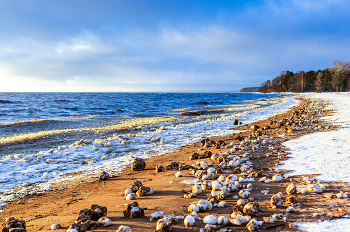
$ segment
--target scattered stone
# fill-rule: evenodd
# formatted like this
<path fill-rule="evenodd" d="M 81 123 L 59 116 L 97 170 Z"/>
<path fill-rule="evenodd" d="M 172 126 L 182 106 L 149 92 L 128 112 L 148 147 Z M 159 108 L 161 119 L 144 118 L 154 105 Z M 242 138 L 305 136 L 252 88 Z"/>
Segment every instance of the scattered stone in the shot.
<path fill-rule="evenodd" d="M 144 215 L 144 209 L 139 207 L 137 202 L 136 201 L 132 203 L 127 205 L 124 210 L 123 212 L 124 216 L 122 217 L 126 218 L 130 218 L 143 217 Z"/>
<path fill-rule="evenodd" d="M 133 183 L 133 185 L 129 188 L 133 191 L 132 192 L 136 193 L 139 189 L 139 188 L 143 186 L 142 182 L 138 180 L 134 180 Z"/>
<path fill-rule="evenodd" d="M 143 196 L 145 196 L 150 195 L 154 193 L 154 189 L 153 191 L 152 187 L 149 187 L 141 186 L 136 193 L 136 194 L 138 197 Z"/>
<path fill-rule="evenodd" d="M 151 216 L 150 221 L 153 221 L 164 217 L 164 213 L 161 211 L 155 211 L 151 213 Z"/>
<path fill-rule="evenodd" d="M 97 221 L 97 225 L 100 226 L 107 227 L 112 225 L 112 221 L 108 218 L 107 217 L 103 217 L 101 218 Z"/>
<path fill-rule="evenodd" d="M 187 215 L 184 220 L 184 223 L 185 227 L 192 227 L 194 225 L 195 221 L 195 217 L 191 215 Z"/>
<path fill-rule="evenodd" d="M 98 177 L 100 181 L 105 181 L 109 179 L 109 174 L 107 172 L 103 171 L 99 173 L 99 177 Z"/>
<path fill-rule="evenodd" d="M 161 165 L 156 165 L 155 167 L 155 171 L 156 173 L 165 171 L 165 168 Z"/>
<path fill-rule="evenodd" d="M 246 204 L 243 209 L 243 213 L 244 213 L 251 216 L 259 216 L 260 208 L 259 204 L 256 202 L 251 202 L 247 204 Z"/>
<path fill-rule="evenodd" d="M 288 208 L 287 206 L 286 213 L 291 213 L 295 212 L 295 208 L 293 206 L 289 206 Z"/>
<path fill-rule="evenodd" d="M 182 173 L 181 172 L 177 172 L 175 175 L 175 177 L 180 178 L 178 177 L 182 177 Z"/>
<path fill-rule="evenodd" d="M 204 217 L 203 221 L 205 224 L 209 224 L 214 225 L 218 224 L 218 220 L 217 217 L 216 217 L 212 215 L 207 215 L 209 216 Z"/>
<path fill-rule="evenodd" d="M 290 183 L 286 189 L 286 191 L 288 195 L 292 195 L 296 194 L 296 190 L 297 190 L 296 186 L 292 183 L 291 184 Z"/>
<path fill-rule="evenodd" d="M 134 193 L 130 193 L 126 196 L 126 200 L 136 200 L 136 194 Z"/>
<path fill-rule="evenodd" d="M 52 224 L 51 226 L 51 230 L 56 230 L 61 228 L 61 225 L 59 224 Z"/>
<path fill-rule="evenodd" d="M 80 215 L 76 221 L 78 222 L 92 220 L 96 220 L 107 215 L 107 208 L 105 207 L 94 204 L 92 204 L 89 209 L 84 209 L 80 210 L 79 215 Z"/>
<path fill-rule="evenodd" d="M 180 162 L 173 162 L 167 166 L 166 170 L 175 170 L 173 169 L 178 170 L 179 168 Z"/>
<path fill-rule="evenodd" d="M 251 219 L 248 224 L 247 223 L 246 229 L 251 232 L 251 231 L 255 231 L 258 227 L 262 225 L 262 221 L 258 221 L 255 219 Z"/>
<path fill-rule="evenodd" d="M 24 220 L 20 220 L 15 218 L 16 217 L 9 217 L 11 218 L 7 218 L 1 225 L 2 232 L 26 232 L 26 224 Z"/>
<path fill-rule="evenodd" d="M 271 197 L 271 207 L 276 208 L 276 207 L 280 207 L 282 205 L 283 199 L 283 194 L 280 192 L 276 194 Z"/>
<path fill-rule="evenodd" d="M 289 204 L 294 204 L 298 203 L 298 199 L 293 195 L 289 196 L 286 198 L 286 203 Z"/>
<path fill-rule="evenodd" d="M 144 159 L 140 158 L 135 158 L 132 164 L 131 165 L 131 170 L 136 171 L 140 171 L 144 170 L 146 166 L 146 161 L 145 163 Z"/>
<path fill-rule="evenodd" d="M 127 226 L 121 225 L 116 232 L 132 232 L 131 228 Z"/>
<path fill-rule="evenodd" d="M 160 219 L 157 221 L 156 230 L 159 231 L 165 232 L 170 231 L 172 231 L 173 223 L 175 222 L 175 218 L 171 217 L 165 217 L 161 219 Z"/>

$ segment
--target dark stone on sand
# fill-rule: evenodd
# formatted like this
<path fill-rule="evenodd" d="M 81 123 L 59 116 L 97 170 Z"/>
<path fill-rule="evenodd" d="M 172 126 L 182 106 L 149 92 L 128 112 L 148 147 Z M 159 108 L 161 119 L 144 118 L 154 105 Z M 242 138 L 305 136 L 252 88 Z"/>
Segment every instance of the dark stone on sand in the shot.
<path fill-rule="evenodd" d="M 128 218 L 143 217 L 144 215 L 144 209 L 139 207 L 138 203 L 136 201 L 132 203 L 127 205 L 124 210 L 123 212 L 124 218 Z"/>
<path fill-rule="evenodd" d="M 86 218 L 85 216 L 89 217 L 90 219 L 87 220 L 97 220 L 102 217 L 107 215 L 107 208 L 105 207 L 94 204 L 93 203 L 90 207 L 90 209 L 84 209 L 80 210 L 78 220 L 77 220 L 78 222 L 80 217 L 81 216 L 82 216 L 81 219 L 86 220 Z"/>
<path fill-rule="evenodd" d="M 99 179 L 100 181 L 104 181 L 109 179 L 109 174 L 107 172 L 103 171 L 99 173 Z"/>
<path fill-rule="evenodd" d="M 235 205 L 235 207 L 234 205 L 232 209 L 233 211 L 234 212 L 242 212 L 243 214 L 243 207 L 239 205 Z"/>
<path fill-rule="evenodd" d="M 79 232 L 86 232 L 87 230 L 91 230 L 95 229 L 96 226 L 96 222 L 91 220 L 89 220 L 85 222 L 74 223 L 70 225 L 68 229 L 74 229 L 78 231 Z"/>
<path fill-rule="evenodd" d="M 180 162 L 173 162 L 167 166 L 166 170 L 178 170 L 179 168 Z"/>
<path fill-rule="evenodd" d="M 155 167 L 155 171 L 156 173 L 165 171 L 165 168 L 161 165 L 156 165 Z"/>
<path fill-rule="evenodd" d="M 141 158 L 135 158 L 131 166 L 131 169 L 134 171 L 140 171 L 144 170 L 146 166 L 146 162 Z"/>
<path fill-rule="evenodd" d="M 139 188 L 143 186 L 142 182 L 138 180 L 134 180 L 133 183 L 133 185 L 129 188 L 133 191 L 132 192 L 136 193 L 139 189 Z"/>
<path fill-rule="evenodd" d="M 26 227 L 25 221 L 23 220 L 16 219 L 15 217 L 9 217 L 11 218 L 7 218 L 1 225 L 2 232 L 27 232 Z"/>

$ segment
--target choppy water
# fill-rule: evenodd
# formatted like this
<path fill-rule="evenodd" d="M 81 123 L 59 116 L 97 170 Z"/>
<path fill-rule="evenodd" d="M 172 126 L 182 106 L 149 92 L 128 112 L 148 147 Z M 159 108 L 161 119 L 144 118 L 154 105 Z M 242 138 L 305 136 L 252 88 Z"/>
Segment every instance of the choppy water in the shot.
<path fill-rule="evenodd" d="M 18 194 L 22 194 L 33 189 L 46 190 L 50 188 L 50 184 L 56 182 L 73 178 L 70 173 L 78 171 L 87 171 L 91 173 L 95 173 L 102 169 L 112 172 L 118 172 L 124 166 L 132 161 L 132 156 L 148 157 L 152 154 L 164 154 L 180 147 L 197 141 L 203 137 L 209 137 L 226 135 L 233 132 L 227 129 L 233 128 L 232 121 L 237 118 L 246 123 L 264 119 L 268 116 L 287 108 L 296 103 L 291 95 L 260 94 L 246 93 L 0 93 L 0 195 L 0 203 Z M 79 140 L 91 140 L 91 144 L 87 145 L 79 144 Z M 36 188 L 38 181 L 42 181 L 40 188 Z M 21 188 L 15 191 L 16 186 Z"/>

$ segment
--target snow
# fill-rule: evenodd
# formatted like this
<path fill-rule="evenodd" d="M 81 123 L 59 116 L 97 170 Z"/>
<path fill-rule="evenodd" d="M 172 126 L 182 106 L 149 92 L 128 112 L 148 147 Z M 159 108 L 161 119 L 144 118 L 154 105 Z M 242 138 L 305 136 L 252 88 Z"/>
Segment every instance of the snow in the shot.
<path fill-rule="evenodd" d="M 348 168 L 348 164 L 350 161 L 349 150 L 350 152 L 350 127 L 350 94 L 328 93 L 324 94 L 319 94 L 305 95 L 314 99 L 325 99 L 330 101 L 331 105 L 330 107 L 336 111 L 334 115 L 323 118 L 343 127 L 336 131 L 324 132 L 318 132 L 304 136 L 298 139 L 288 141 L 282 144 L 291 150 L 290 158 L 283 162 L 283 165 L 278 166 L 278 169 L 294 170 L 291 174 L 299 175 L 308 174 L 322 174 L 316 178 L 322 181 L 338 181 L 350 182 L 350 172 Z"/>
<path fill-rule="evenodd" d="M 320 93 L 316 94 L 308 94 L 305 96 L 314 99 L 324 99 L 330 102 L 329 109 L 332 109 L 336 112 L 330 116 L 322 118 L 342 128 L 335 131 L 323 132 L 318 132 L 304 136 L 298 139 L 288 141 L 283 144 L 291 150 L 290 158 L 283 162 L 283 165 L 280 165 L 276 168 L 281 169 L 293 170 L 291 174 L 299 175 L 308 174 L 321 174 L 315 178 L 322 181 L 337 181 L 350 182 L 350 171 L 347 166 L 350 161 L 349 153 L 350 149 L 350 94 L 346 93 Z M 350 231 L 350 223 L 349 219 L 340 219 L 338 220 L 328 220 L 317 222 L 293 223 L 298 225 L 299 229 L 311 232 L 315 231 L 319 232 L 324 231 L 328 232 L 335 231 Z"/>
<path fill-rule="evenodd" d="M 299 223 L 295 223 L 298 227 L 298 229 L 303 230 L 305 230 L 309 232 L 330 232 L 336 231 L 349 232 L 350 230 L 350 224 L 349 219 L 341 219 L 337 220 L 328 220 L 317 222 Z"/>

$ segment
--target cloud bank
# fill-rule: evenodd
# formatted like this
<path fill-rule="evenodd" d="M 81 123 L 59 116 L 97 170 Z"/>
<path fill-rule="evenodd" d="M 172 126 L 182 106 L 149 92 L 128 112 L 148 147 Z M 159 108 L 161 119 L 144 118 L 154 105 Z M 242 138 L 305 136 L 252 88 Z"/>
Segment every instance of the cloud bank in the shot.
<path fill-rule="evenodd" d="M 187 11 L 198 10 L 196 19 L 180 10 L 187 5 L 181 1 L 171 1 L 174 12 L 164 6 L 159 6 L 158 1 L 150 1 L 148 8 L 144 9 L 141 1 L 132 1 L 133 4 L 140 4 L 138 8 L 120 3 L 116 6 L 107 1 L 97 10 L 91 0 L 85 5 L 78 1 L 68 12 L 49 4 L 42 6 L 36 0 L 32 4 L 23 3 L 17 8 L 8 3 L 2 6 L 2 12 L 11 7 L 7 14 L 0 14 L 1 27 L 5 20 L 10 21 L 12 26 L 3 27 L 0 40 L 0 91 L 166 91 L 187 91 L 191 92 L 212 91 L 234 91 L 246 86 L 259 86 L 262 82 L 273 78 L 283 70 L 314 70 L 323 69 L 330 66 L 333 59 L 349 60 L 350 43 L 348 37 L 349 4 L 344 1 L 295 1 L 275 1 L 251 2 L 241 5 L 224 5 L 231 2 L 224 2 L 211 13 L 212 5 L 200 2 L 186 7 Z M 81 6 L 85 6 L 85 12 L 79 14 Z M 112 9 L 120 9 L 114 16 Z M 18 18 L 13 17 L 17 14 L 22 16 Z M 152 15 L 156 11 L 164 12 Z M 100 13 L 105 10 L 106 16 Z M 63 5 L 69 4 L 63 0 Z"/>

